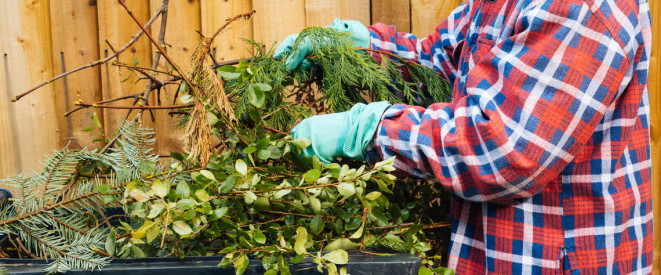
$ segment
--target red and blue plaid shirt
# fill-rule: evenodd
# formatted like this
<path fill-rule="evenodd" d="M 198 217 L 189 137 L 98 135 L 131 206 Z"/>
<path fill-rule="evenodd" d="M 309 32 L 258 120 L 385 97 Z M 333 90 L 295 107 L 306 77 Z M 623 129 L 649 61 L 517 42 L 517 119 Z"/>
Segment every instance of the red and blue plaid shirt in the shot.
<path fill-rule="evenodd" d="M 397 32 L 393 26 L 377 24 L 370 27 L 372 48 L 387 51 L 435 69 L 451 83 L 454 91 L 452 103 L 436 103 L 426 108 L 396 104 L 386 111 L 368 152 L 368 161 L 373 162 L 396 155 L 396 167 L 407 174 L 423 177 L 434 176 L 453 196 L 451 204 L 453 223 L 448 265 L 460 274 L 498 273 L 505 274 L 609 274 L 650 273 L 653 257 L 648 80 L 651 34 L 649 7 L 646 0 L 470 0 L 460 6 L 428 37 L 421 40 L 410 34 Z"/>

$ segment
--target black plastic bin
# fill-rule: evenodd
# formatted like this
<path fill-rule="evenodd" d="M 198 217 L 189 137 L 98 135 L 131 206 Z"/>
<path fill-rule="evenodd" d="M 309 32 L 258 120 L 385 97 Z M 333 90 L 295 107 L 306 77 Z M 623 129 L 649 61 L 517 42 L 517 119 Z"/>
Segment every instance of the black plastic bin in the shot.
<path fill-rule="evenodd" d="M 66 274 L 93 274 L 120 274 L 143 275 L 178 275 L 211 274 L 231 275 L 235 274 L 233 268 L 223 269 L 218 266 L 222 257 L 217 256 L 213 257 L 193 257 L 181 259 L 177 258 L 154 258 L 132 259 L 114 259 L 110 264 L 100 271 L 82 271 L 76 270 L 67 272 Z M 394 274 L 398 275 L 417 274 L 418 270 L 421 265 L 419 258 L 413 255 L 400 253 L 392 255 L 384 256 L 369 254 L 358 251 L 349 251 L 349 261 L 345 266 L 349 274 L 353 275 L 368 274 Z M 21 274 L 25 275 L 44 274 L 43 270 L 47 265 L 46 260 L 20 259 L 0 259 L 0 265 L 7 268 L 9 274 Z M 306 259 L 297 265 L 290 265 L 291 274 L 310 274 L 319 275 L 315 264 Z M 261 265 L 262 260 L 251 258 L 249 267 L 243 274 L 250 275 L 263 274 L 264 270 Z"/>

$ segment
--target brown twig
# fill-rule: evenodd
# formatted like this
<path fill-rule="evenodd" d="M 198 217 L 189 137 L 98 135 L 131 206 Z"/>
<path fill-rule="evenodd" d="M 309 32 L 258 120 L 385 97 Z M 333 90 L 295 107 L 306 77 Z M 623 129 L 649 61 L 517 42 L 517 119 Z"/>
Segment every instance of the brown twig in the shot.
<path fill-rule="evenodd" d="M 16 242 L 21 252 L 30 257 L 36 259 L 40 258 L 39 257 L 31 252 L 22 244 L 21 240 L 17 237 L 16 240 Z"/>
<path fill-rule="evenodd" d="M 141 67 L 127 64 L 118 62 L 114 62 L 110 65 L 132 69 L 140 69 L 146 71 L 147 71 L 158 74 L 163 74 L 171 76 L 175 78 L 176 79 L 180 79 L 180 77 L 172 73 L 154 69 L 152 68 Z"/>
<path fill-rule="evenodd" d="M 226 65 L 235 65 L 239 63 L 241 62 L 239 61 L 251 61 L 254 59 L 252 58 L 243 58 L 241 59 L 231 60 L 222 62 L 214 63 L 215 64 L 211 67 L 215 69 Z"/>
<path fill-rule="evenodd" d="M 230 24 L 234 21 L 239 19 L 242 18 L 246 19 L 247 20 L 251 18 L 252 16 L 256 11 L 254 9 L 253 11 L 239 15 L 236 16 L 232 18 L 226 20 L 226 23 L 219 28 L 211 37 L 211 41 L 213 41 L 219 33 L 223 30 Z"/>
<path fill-rule="evenodd" d="M 92 104 L 93 105 L 97 105 L 101 104 L 110 103 L 117 101 L 133 98 L 139 97 L 142 93 L 143 92 L 131 95 L 128 95 L 120 97 L 107 100 L 100 101 Z M 73 113 L 86 108 L 90 108 L 86 106 L 81 106 L 64 114 L 65 118 Z"/>
<path fill-rule="evenodd" d="M 107 57 L 90 63 L 74 69 L 63 73 L 35 86 L 24 92 L 14 97 L 11 101 L 15 102 L 40 88 L 49 84 L 56 80 L 60 79 L 68 75 L 94 66 L 103 64 L 116 57 L 120 54 L 125 51 L 139 39 L 145 31 L 144 28 L 133 36 L 131 40 L 118 50 L 111 55 L 107 56 Z M 155 20 L 161 12 L 160 8 L 147 22 L 144 27 L 146 27 L 150 26 Z"/>
<path fill-rule="evenodd" d="M 22 255 L 23 255 L 21 250 L 18 246 L 13 240 L 10 234 L 7 238 L 14 247 L 18 253 L 19 258 L 21 259 L 23 258 Z"/>
<path fill-rule="evenodd" d="M 265 125 L 262 126 L 263 129 L 277 133 L 285 134 L 285 135 L 289 133 L 270 127 Z"/>
<path fill-rule="evenodd" d="M 189 108 L 194 106 L 194 104 L 189 104 L 169 106 L 117 106 L 109 105 L 95 104 L 80 102 L 76 102 L 75 105 L 85 107 L 101 108 L 110 109 L 127 109 L 146 110 L 169 109 Z"/>
<path fill-rule="evenodd" d="M 148 97 L 152 90 L 153 82 L 158 84 L 157 90 L 164 84 L 155 78 L 156 73 L 152 71 L 151 75 L 145 74 L 145 76 L 149 77 L 150 81 L 147 86 L 146 91 L 142 94 L 142 99 L 145 105 L 147 104 Z M 167 14 L 168 10 L 163 8 L 162 12 L 158 42 L 158 43 L 165 46 L 165 36 L 166 32 L 167 20 L 168 19 Z M 159 50 L 155 55 L 152 65 L 152 69 L 157 69 L 162 54 Z M 169 0 L 163 0 L 162 5 L 167 6 Z M 137 102 L 137 99 L 134 103 L 134 106 Z"/>
<path fill-rule="evenodd" d="M 203 98 L 203 97 L 186 75 L 176 63 L 172 59 L 165 51 L 159 43 L 147 32 L 145 28 L 135 16 L 125 3 L 124 0 L 118 0 L 118 1 L 137 25 L 143 30 L 145 34 L 161 54 L 168 62 L 177 72 L 189 86 L 195 95 L 199 98 Z M 165 3 L 168 0 L 164 0 Z"/>

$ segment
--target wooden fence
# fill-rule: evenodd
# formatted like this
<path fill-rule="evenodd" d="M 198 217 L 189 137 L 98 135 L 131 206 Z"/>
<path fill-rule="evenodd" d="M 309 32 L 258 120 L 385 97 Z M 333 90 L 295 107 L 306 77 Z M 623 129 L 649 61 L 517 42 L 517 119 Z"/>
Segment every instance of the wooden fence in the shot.
<path fill-rule="evenodd" d="M 80 131 L 95 124 L 90 118 L 95 111 L 109 136 L 114 126 L 127 115 L 125 111 L 84 109 L 64 119 L 63 114 L 75 108 L 73 101 L 95 102 L 137 93 L 145 89 L 146 81 L 136 83 L 137 77 L 125 69 L 105 64 L 70 75 L 45 87 L 15 103 L 9 103 L 13 97 L 29 88 L 63 72 L 105 57 L 113 53 L 113 48 L 124 46 L 139 30 L 116 0 L 1 0 L 0 5 L 0 131 L 0 178 L 36 169 L 47 152 L 68 145 L 75 148 L 103 146 L 90 141 L 99 136 L 96 131 L 86 132 Z M 183 68 L 199 37 L 196 29 L 209 36 L 229 17 L 252 10 L 258 11 L 251 22 L 239 22 L 215 41 L 215 52 L 219 60 L 235 59 L 247 56 L 245 45 L 239 38 L 249 38 L 269 44 L 299 31 L 306 26 L 327 25 L 335 18 L 359 20 L 365 24 L 380 22 L 396 25 L 399 31 L 411 32 L 419 36 L 424 36 L 432 32 L 435 27 L 461 0 L 170 0 L 169 4 L 166 40 L 168 52 Z M 650 72 L 651 128 L 653 162 L 661 157 L 659 122 L 661 112 L 659 47 L 660 43 L 658 18 L 661 13 L 661 1 L 650 1 L 655 31 Z M 173 131 L 173 120 L 168 117 L 166 111 L 155 111 L 153 123 L 148 115 L 146 123 L 157 130 L 157 152 L 162 154 L 181 149 L 180 133 Z M 155 51 L 144 36 L 117 60 L 131 65 L 135 60 L 149 68 Z M 127 4 L 140 21 L 146 22 L 162 0 L 126 0 Z M 661 166 L 653 165 L 655 210 L 661 199 Z M 660 211 L 655 211 L 655 250 L 659 251 L 661 224 Z M 659 253 L 655 253 L 655 272 L 659 270 Z M 158 20 L 151 28 L 152 33 L 159 32 Z M 172 96 L 174 86 L 162 91 Z M 164 70 L 168 68 L 161 62 Z"/>

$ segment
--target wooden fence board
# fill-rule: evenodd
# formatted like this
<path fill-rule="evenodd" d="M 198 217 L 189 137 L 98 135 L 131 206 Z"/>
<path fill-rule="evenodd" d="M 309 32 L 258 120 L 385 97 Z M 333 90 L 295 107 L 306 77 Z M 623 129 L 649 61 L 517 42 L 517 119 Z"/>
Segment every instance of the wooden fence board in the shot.
<path fill-rule="evenodd" d="M 229 26 L 229 28 L 215 39 L 212 51 L 217 61 L 223 61 L 249 57 L 250 53 L 247 48 L 249 46 L 243 42 L 240 38 L 252 39 L 253 35 L 253 22 L 239 21 Z M 210 36 L 225 23 L 228 18 L 251 11 L 252 9 L 252 0 L 231 0 L 229 1 L 201 1 L 201 27 L 202 33 L 206 36 Z"/>
<path fill-rule="evenodd" d="M 99 59 L 97 12 L 96 1 L 51 1 L 50 5 L 51 25 L 53 50 L 52 54 L 55 74 L 60 74 L 69 70 L 82 66 Z M 93 144 L 92 140 L 98 137 L 98 131 L 84 132 L 80 130 L 94 126 L 91 116 L 96 112 L 102 122 L 103 112 L 91 108 L 80 110 L 65 118 L 64 114 L 76 108 L 73 102 L 79 99 L 85 102 L 97 102 L 102 100 L 101 89 L 100 70 L 97 66 L 70 75 L 52 84 L 57 94 L 57 119 L 60 130 L 60 147 L 69 144 L 69 148 L 98 147 L 100 143 Z"/>
<path fill-rule="evenodd" d="M 58 137 L 59 132 L 55 106 L 54 91 L 51 86 L 45 87 L 16 103 L 8 103 L 12 97 L 27 90 L 31 87 L 49 79 L 53 76 L 51 43 L 49 5 L 48 1 L 33 1 L 8 0 L 0 2 L 0 9 L 3 13 L 0 26 L 0 34 L 3 51 L 2 62 L 3 69 L 2 84 L 0 88 L 2 107 L 12 104 L 14 106 L 0 109 L 0 120 L 3 128 L 11 125 L 12 131 L 1 131 L 0 148 L 9 150 L 3 153 L 6 157 L 1 163 L 2 170 L 0 176 L 4 177 L 16 174 L 23 171 L 27 172 L 40 167 L 39 161 L 43 160 L 45 154 L 59 147 Z"/>
<path fill-rule="evenodd" d="M 279 42 L 290 34 L 299 33 L 306 25 L 305 4 L 305 0 L 253 0 L 253 7 L 257 12 L 254 17 L 253 21 L 254 35 L 254 39 L 258 42 L 263 42 L 268 48 L 276 40 Z"/>
<path fill-rule="evenodd" d="M 383 0 L 379 1 L 372 1 L 371 21 L 374 23 L 380 22 L 386 24 L 396 26 L 397 32 L 411 32 L 411 0 Z"/>
<path fill-rule="evenodd" d="M 165 40 L 167 53 L 181 69 L 185 72 L 190 68 L 189 59 L 199 42 L 201 36 L 195 31 L 200 29 L 200 2 L 195 0 L 189 1 L 181 1 L 171 0 L 168 7 Z M 156 110 L 151 113 L 154 115 L 155 122 L 154 126 L 157 143 L 156 153 L 169 156 L 170 152 L 183 150 L 183 142 L 181 138 L 184 135 L 182 129 L 176 129 L 177 119 L 168 115 L 168 110 Z M 168 99 L 172 98 L 176 92 L 178 87 L 170 85 L 161 91 L 162 105 L 170 105 L 177 104 Z M 160 18 L 152 25 L 151 33 L 155 39 L 158 39 L 160 28 Z M 159 60 L 159 65 L 158 70 L 165 71 L 170 71 L 170 65 L 162 56 Z M 154 13 L 160 6 L 163 0 L 151 0 L 151 10 L 150 14 Z M 150 104 L 155 105 L 157 98 L 157 92 L 153 91 L 150 98 Z M 144 119 L 151 118 L 148 112 L 143 112 Z M 152 45 L 152 58 L 156 53 L 156 48 Z"/>
<path fill-rule="evenodd" d="M 435 31 L 435 29 L 449 14 L 453 10 L 464 1 L 462 0 L 411 0 L 411 25 L 412 33 L 420 38 L 425 37 Z"/>
<path fill-rule="evenodd" d="M 113 51 L 107 44 L 106 40 L 117 50 L 128 42 L 140 29 L 117 1 L 98 1 L 99 46 L 101 58 L 112 55 Z M 110 62 L 101 66 L 102 93 L 105 100 L 138 93 L 144 90 L 146 81 L 135 84 L 139 76 L 125 68 L 111 66 Z M 151 67 L 150 41 L 144 35 L 126 51 L 120 55 L 119 62 L 127 64 L 132 64 L 137 57 L 140 66 Z M 112 138 L 118 124 L 125 118 L 127 111 L 121 110 L 107 109 L 103 110 L 106 135 Z M 133 0 L 126 1 L 127 5 L 142 24 L 146 23 L 150 17 L 149 0 Z M 117 105 L 129 105 L 133 103 L 133 99 L 111 103 Z M 150 127 L 154 126 L 149 119 L 142 119 L 146 122 L 145 126 Z M 116 62 L 115 58 L 112 62 Z"/>
<path fill-rule="evenodd" d="M 370 0 L 308 0 L 305 2 L 306 8 L 306 26 L 325 26 L 330 25 L 335 18 L 339 18 L 343 20 L 358 20 L 366 26 L 370 24 Z"/>

